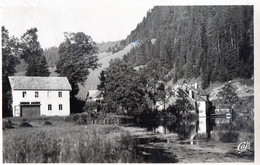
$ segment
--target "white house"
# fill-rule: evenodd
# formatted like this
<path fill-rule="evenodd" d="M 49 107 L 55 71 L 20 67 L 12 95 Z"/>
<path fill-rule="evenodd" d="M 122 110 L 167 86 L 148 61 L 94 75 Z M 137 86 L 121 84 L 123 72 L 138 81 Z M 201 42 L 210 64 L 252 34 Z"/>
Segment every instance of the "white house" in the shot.
<path fill-rule="evenodd" d="M 70 91 L 72 90 L 67 78 L 65 77 L 38 77 L 16 76 L 10 76 L 9 81 L 11 86 L 12 96 L 12 101 L 13 117 L 24 116 L 28 117 L 35 116 L 65 116 L 70 114 Z"/>
<path fill-rule="evenodd" d="M 188 97 L 187 98 L 193 106 L 195 109 L 195 113 L 197 110 L 197 115 L 198 113 L 199 117 L 205 117 L 208 115 L 209 107 L 209 100 L 208 95 L 205 91 L 200 88 L 199 88 L 197 83 L 193 84 L 195 85 L 190 85 L 184 84 L 181 86 L 177 85 L 173 91 L 175 97 L 178 93 L 177 94 L 177 89 L 181 89 Z"/>
<path fill-rule="evenodd" d="M 232 115 L 232 106 L 229 104 L 223 104 L 221 105 L 217 105 L 215 109 L 215 113 L 212 115 L 225 116 L 227 117 Z"/>
<path fill-rule="evenodd" d="M 209 102 L 208 97 L 208 95 L 201 95 L 197 100 L 197 108 L 199 116 L 200 117 L 206 117 L 208 113 L 209 106 L 208 105 L 208 100 Z"/>

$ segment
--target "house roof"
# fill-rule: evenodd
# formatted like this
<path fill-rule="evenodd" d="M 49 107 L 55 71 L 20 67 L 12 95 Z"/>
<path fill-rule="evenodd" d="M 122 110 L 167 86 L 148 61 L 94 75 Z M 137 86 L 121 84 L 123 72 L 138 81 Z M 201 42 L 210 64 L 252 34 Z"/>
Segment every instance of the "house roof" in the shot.
<path fill-rule="evenodd" d="M 196 101 L 207 101 L 207 100 L 199 96 L 200 97 L 197 97 Z"/>
<path fill-rule="evenodd" d="M 72 89 L 68 80 L 67 77 L 37 77 L 19 76 L 9 76 L 9 81 L 12 89 L 15 90 L 72 90 Z"/>
<path fill-rule="evenodd" d="M 101 91 L 97 90 L 88 90 L 88 97 L 94 98 L 98 98 L 101 97 Z"/>
<path fill-rule="evenodd" d="M 216 105 L 216 108 L 219 109 L 230 109 L 232 106 L 229 104 L 222 104 L 220 105 Z"/>
<path fill-rule="evenodd" d="M 208 95 L 204 90 L 199 87 L 198 86 L 196 90 L 194 86 L 191 86 L 190 88 L 198 93 L 202 96 L 204 96 Z"/>

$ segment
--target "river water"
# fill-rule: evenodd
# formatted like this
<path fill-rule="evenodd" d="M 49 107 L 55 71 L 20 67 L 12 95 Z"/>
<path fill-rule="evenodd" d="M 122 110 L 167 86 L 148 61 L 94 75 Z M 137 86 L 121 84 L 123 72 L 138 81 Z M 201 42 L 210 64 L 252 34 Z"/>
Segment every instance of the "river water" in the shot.
<path fill-rule="evenodd" d="M 133 138 L 136 153 L 142 156 L 145 162 L 152 163 L 186 163 L 221 162 L 254 162 L 254 123 L 253 119 L 246 117 L 240 117 L 235 119 L 229 118 L 199 118 L 193 121 L 187 120 L 173 120 L 150 122 L 150 124 L 134 126 L 135 127 L 141 127 L 145 129 L 145 133 L 141 134 L 137 134 L 133 133 L 129 138 Z M 246 150 L 238 150 L 238 145 L 244 141 L 247 145 Z"/>

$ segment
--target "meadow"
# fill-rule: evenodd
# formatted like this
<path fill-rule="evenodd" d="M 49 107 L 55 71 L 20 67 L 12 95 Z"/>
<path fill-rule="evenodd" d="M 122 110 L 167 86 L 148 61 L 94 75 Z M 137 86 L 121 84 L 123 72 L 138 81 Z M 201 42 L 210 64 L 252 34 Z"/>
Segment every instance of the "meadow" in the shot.
<path fill-rule="evenodd" d="M 65 122 L 63 118 L 50 118 L 47 123 L 45 119 L 30 119 L 25 121 L 34 127 L 20 127 L 25 120 L 26 119 L 9 119 L 15 128 L 3 130 L 3 162 L 6 163 L 121 163 L 125 163 L 142 162 L 141 158 L 138 157 L 134 148 L 133 141 L 127 137 L 129 136 L 128 132 L 124 130 L 118 125 L 96 125 L 98 124 L 79 125 L 74 122 Z"/>

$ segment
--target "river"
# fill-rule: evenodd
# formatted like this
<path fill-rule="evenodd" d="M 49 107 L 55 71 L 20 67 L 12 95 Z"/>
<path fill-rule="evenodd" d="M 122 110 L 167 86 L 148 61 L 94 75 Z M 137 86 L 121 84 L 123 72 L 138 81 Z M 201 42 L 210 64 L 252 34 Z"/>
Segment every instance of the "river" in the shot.
<path fill-rule="evenodd" d="M 230 118 L 199 118 L 196 120 L 191 121 L 187 120 L 166 120 L 152 122 L 148 125 L 139 125 L 133 124 L 130 126 L 125 123 L 121 123 L 125 128 L 129 129 L 131 133 L 129 137 L 133 140 L 135 151 L 138 155 L 142 157 L 144 162 L 151 163 L 192 163 L 215 162 L 254 162 L 254 123 L 253 119 L 246 117 L 238 117 L 234 119 Z M 238 145 L 243 142 L 245 142 L 246 146 L 245 150 L 238 150 Z"/>

